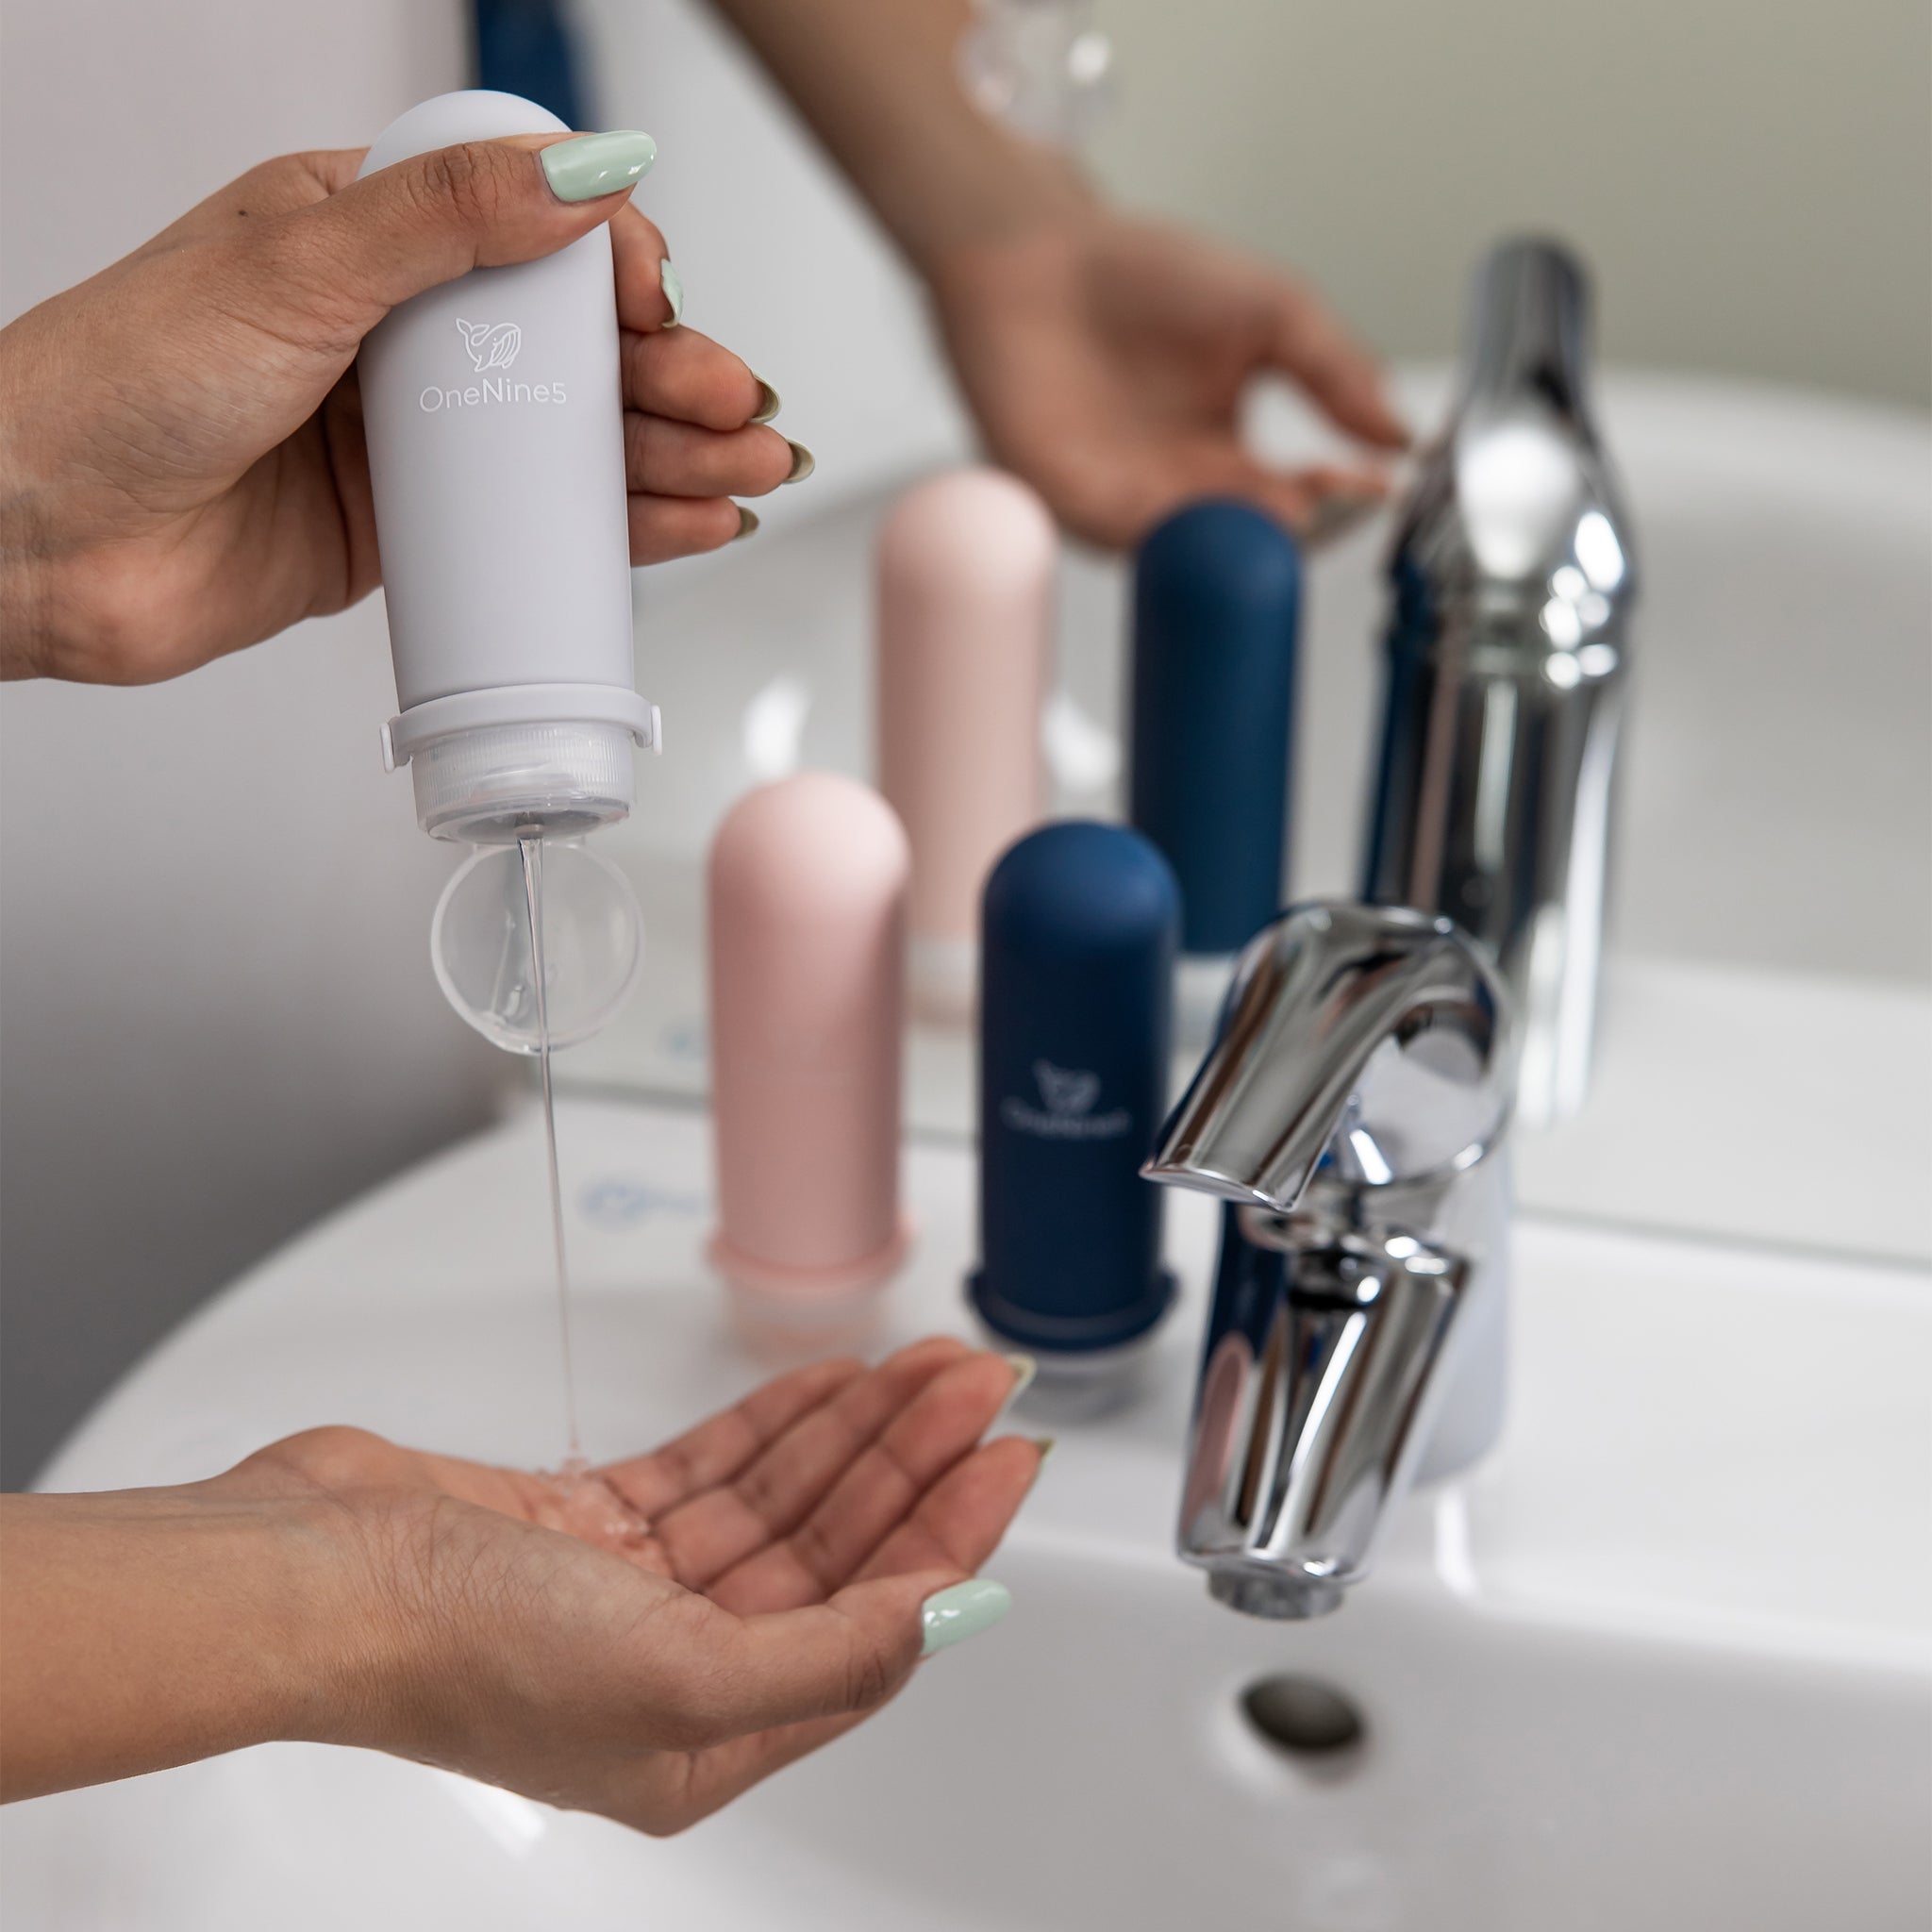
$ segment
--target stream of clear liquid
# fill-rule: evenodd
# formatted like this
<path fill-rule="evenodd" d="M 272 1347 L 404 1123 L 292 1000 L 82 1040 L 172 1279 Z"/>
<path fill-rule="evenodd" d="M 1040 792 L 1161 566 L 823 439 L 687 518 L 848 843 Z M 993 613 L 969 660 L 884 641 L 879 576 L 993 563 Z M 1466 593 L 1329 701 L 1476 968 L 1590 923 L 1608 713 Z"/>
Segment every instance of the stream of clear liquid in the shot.
<path fill-rule="evenodd" d="M 519 841 L 531 946 L 531 964 L 538 1020 L 539 1050 L 558 1297 L 561 1356 L 569 1450 L 560 1474 L 567 1479 L 578 1478 L 589 1466 L 581 1452 L 571 1327 L 571 1300 L 553 1092 L 548 1002 L 542 932 L 542 847 L 541 832 L 532 826 L 520 834 Z"/>

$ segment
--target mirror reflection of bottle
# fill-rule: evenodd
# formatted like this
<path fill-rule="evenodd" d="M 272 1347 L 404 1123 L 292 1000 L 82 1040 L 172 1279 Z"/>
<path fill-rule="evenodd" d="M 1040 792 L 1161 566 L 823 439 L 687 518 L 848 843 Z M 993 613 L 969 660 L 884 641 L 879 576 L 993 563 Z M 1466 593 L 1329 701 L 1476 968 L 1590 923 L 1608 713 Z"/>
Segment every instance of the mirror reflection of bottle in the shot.
<path fill-rule="evenodd" d="M 1029 487 L 998 470 L 972 467 L 927 478 L 903 493 L 885 522 L 877 551 L 876 703 L 879 787 L 905 826 L 911 849 L 909 984 L 914 1009 L 930 1020 L 963 1021 L 972 1014 L 980 893 L 1001 850 L 1044 815 L 1046 802 L 1040 738 L 1054 625 L 1058 541 L 1050 514 Z"/>
<path fill-rule="evenodd" d="M 1297 544 L 1274 520 L 1243 503 L 1209 500 L 1182 508 L 1149 534 L 1137 554 L 1134 570 L 1130 820 L 1174 865 L 1183 901 L 1179 1018 L 1183 1045 L 1197 1049 L 1210 1040 L 1235 954 L 1285 903 L 1301 575 Z"/>

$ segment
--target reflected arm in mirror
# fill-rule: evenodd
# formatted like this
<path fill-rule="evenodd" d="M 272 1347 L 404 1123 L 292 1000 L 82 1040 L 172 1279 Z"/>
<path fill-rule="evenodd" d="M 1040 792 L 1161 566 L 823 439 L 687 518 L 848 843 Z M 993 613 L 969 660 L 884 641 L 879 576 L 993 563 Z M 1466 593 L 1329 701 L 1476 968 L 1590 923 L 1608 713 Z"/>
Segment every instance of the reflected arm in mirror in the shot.
<path fill-rule="evenodd" d="M 1073 534 L 1111 548 L 1131 544 L 1181 503 L 1213 494 L 1250 500 L 1305 537 L 1332 533 L 1386 493 L 1379 455 L 1404 447 L 1407 433 L 1387 398 L 1375 359 L 1316 293 L 1284 271 L 1178 229 L 1128 219 L 1110 208 L 1066 156 L 1009 132 L 970 102 L 958 77 L 958 48 L 974 19 L 969 0 L 716 0 L 861 192 L 929 287 L 953 363 L 993 457 L 1035 486 Z M 1258 463 L 1241 444 L 1238 420 L 1243 395 L 1257 376 L 1285 376 L 1338 428 L 1366 448 L 1363 460 L 1282 472 Z"/>

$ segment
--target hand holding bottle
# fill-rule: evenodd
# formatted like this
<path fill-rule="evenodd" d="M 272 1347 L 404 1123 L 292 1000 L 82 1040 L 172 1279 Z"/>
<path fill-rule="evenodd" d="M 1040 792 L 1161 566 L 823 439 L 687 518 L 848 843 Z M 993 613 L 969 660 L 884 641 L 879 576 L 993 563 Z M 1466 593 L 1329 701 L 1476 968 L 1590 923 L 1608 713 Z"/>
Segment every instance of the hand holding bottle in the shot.
<path fill-rule="evenodd" d="M 656 152 L 647 136 L 525 136 L 437 150 L 356 181 L 358 150 L 290 155 L 251 170 L 131 255 L 0 329 L 0 672 L 119 683 L 154 682 L 356 601 L 376 586 L 379 569 L 354 360 L 363 337 L 399 302 L 473 269 L 535 259 L 609 222 L 622 337 L 629 531 L 634 563 L 719 548 L 748 526 L 731 497 L 763 493 L 809 470 L 809 457 L 767 425 L 777 396 L 730 351 L 676 324 L 682 296 L 661 234 L 626 198 Z"/>

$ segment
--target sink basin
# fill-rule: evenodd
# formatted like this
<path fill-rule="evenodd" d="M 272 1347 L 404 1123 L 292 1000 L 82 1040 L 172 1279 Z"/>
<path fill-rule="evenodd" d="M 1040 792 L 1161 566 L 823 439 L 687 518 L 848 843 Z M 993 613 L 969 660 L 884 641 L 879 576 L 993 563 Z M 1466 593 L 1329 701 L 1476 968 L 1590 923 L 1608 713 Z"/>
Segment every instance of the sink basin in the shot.
<path fill-rule="evenodd" d="M 938 1660 L 874 1724 L 670 1843 L 376 1755 L 285 1745 L 13 1807 L 0 1817 L 0 1908 L 18 1925 L 193 1932 L 537 1924 L 1139 1932 L 1204 1919 L 1333 1932 L 1387 1928 L 1922 1928 L 1932 1907 L 1924 1823 L 1932 1813 L 1931 1301 L 1914 1271 L 1524 1220 L 1515 1232 L 1515 1397 L 1503 1449 L 1470 1479 L 1409 1499 L 1376 1575 L 1326 1621 L 1268 1625 L 1222 1610 L 1168 1554 L 1180 1433 L 1215 1225 L 1210 1203 L 1176 1200 L 1168 1234 L 1184 1304 L 1160 1339 L 1146 1397 L 1115 1416 L 1072 1426 L 992 1571 L 1014 1588 L 1017 1610 L 998 1630 Z M 386 1187 L 289 1247 L 193 1320 L 116 1391 L 47 1474 L 50 1489 L 173 1480 L 206 1473 L 276 1434 L 325 1420 L 355 1422 L 458 1453 L 551 1461 L 562 1432 L 554 1356 L 537 1129 L 523 1117 Z M 760 1374 L 729 1340 L 699 1255 L 709 1219 L 707 1130 L 697 1112 L 574 1100 L 562 1109 L 588 1446 L 610 1455 L 668 1434 Z M 972 1163 L 963 1147 L 912 1147 L 906 1180 L 922 1243 L 894 1293 L 893 1336 L 962 1325 L 958 1283 L 971 1253 Z M 1264 1736 L 1243 1713 L 1242 1692 L 1284 1673 L 1340 1696 L 1361 1735 L 1332 1749 Z"/>

